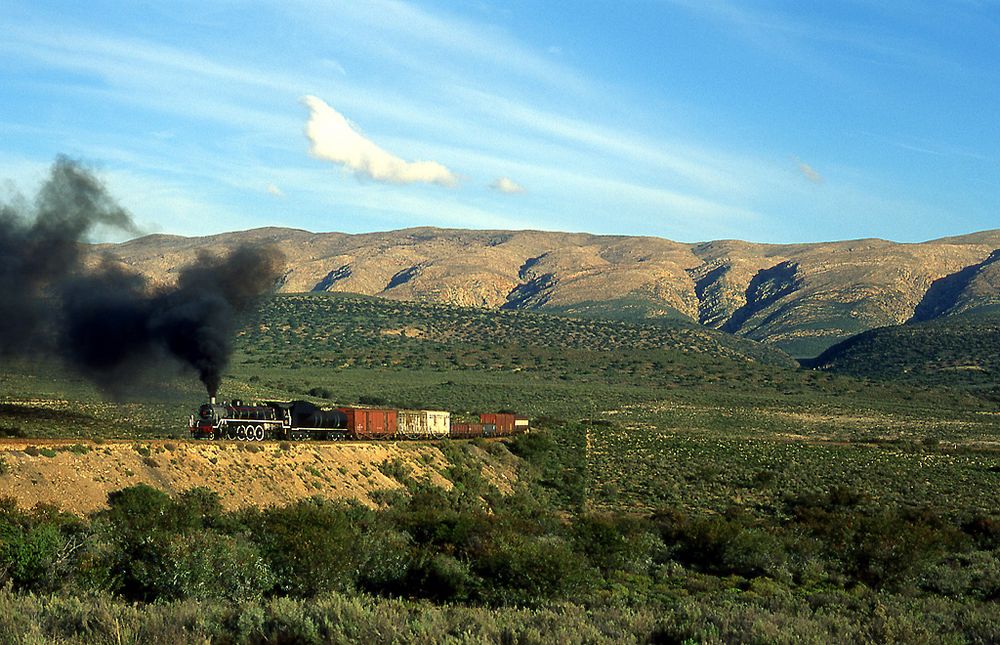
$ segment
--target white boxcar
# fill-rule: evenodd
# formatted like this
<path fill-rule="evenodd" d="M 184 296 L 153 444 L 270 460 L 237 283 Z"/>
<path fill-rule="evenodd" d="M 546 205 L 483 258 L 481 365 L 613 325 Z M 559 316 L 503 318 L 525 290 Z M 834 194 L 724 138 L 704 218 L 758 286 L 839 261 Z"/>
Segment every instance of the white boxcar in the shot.
<path fill-rule="evenodd" d="M 446 411 L 424 410 L 398 410 L 398 434 L 407 438 L 423 438 L 448 437 L 450 428 L 450 413 Z"/>

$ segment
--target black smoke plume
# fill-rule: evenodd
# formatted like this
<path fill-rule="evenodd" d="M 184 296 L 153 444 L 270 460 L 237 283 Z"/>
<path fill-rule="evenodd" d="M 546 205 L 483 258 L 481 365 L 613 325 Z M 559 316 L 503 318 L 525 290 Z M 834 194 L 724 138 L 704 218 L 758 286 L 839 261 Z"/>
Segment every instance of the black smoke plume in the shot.
<path fill-rule="evenodd" d="M 223 258 L 202 253 L 195 263 L 182 269 L 176 285 L 167 289 L 150 290 L 142 277 L 108 262 L 90 274 L 65 283 L 61 299 L 63 308 L 63 356 L 81 372 L 106 389 L 113 390 L 145 374 L 170 372 L 170 362 L 177 362 L 195 369 L 211 396 L 215 396 L 220 384 L 222 370 L 227 366 L 240 314 L 257 303 L 260 297 L 274 289 L 283 267 L 283 256 L 272 248 L 240 247 Z"/>
<path fill-rule="evenodd" d="M 138 231 L 127 212 L 117 206 L 94 176 L 71 160 L 59 158 L 32 208 L 22 199 L 0 209 L 0 353 L 53 353 L 107 391 L 120 394 L 140 382 L 176 372 L 178 366 L 194 368 L 212 397 L 217 393 L 222 373 L 228 362 L 239 317 L 275 288 L 283 270 L 284 257 L 274 248 L 239 247 L 224 258 L 202 253 L 194 263 L 180 270 L 176 285 L 152 290 L 145 278 L 105 258 L 95 270 L 84 270 L 81 240 L 97 226 L 103 225 L 134 233 Z"/>
<path fill-rule="evenodd" d="M 60 156 L 54 164 L 49 177 L 32 203 L 19 196 L 13 197 L 10 203 L 0 203 L 0 356 L 37 350 L 40 342 L 51 338 L 51 328 L 54 309 L 49 289 L 81 270 L 81 241 L 99 225 L 135 234 L 139 232 L 128 213 L 111 199 L 100 182 L 76 162 Z"/>

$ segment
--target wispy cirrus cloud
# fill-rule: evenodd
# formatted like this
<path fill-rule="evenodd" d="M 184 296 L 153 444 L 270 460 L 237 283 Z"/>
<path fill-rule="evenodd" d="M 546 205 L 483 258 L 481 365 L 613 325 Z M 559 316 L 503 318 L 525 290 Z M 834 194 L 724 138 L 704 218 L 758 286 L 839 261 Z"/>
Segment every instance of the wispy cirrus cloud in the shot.
<path fill-rule="evenodd" d="M 458 178 L 453 172 L 439 162 L 429 160 L 409 162 L 385 150 L 364 136 L 342 115 L 322 100 L 314 96 L 304 96 L 303 101 L 310 110 L 310 116 L 306 126 L 306 135 L 311 143 L 310 153 L 315 157 L 333 162 L 354 173 L 356 177 L 367 178 L 381 182 L 404 184 L 415 183 L 437 184 L 449 187 L 458 184 Z"/>
<path fill-rule="evenodd" d="M 813 183 L 820 184 L 824 182 L 823 176 L 813 167 L 800 159 L 796 158 L 795 160 L 799 171 L 806 179 Z"/>
<path fill-rule="evenodd" d="M 575 70 L 553 59 L 547 52 L 526 46 L 522 41 L 495 27 L 459 17 L 446 11 L 432 11 L 402 0 L 368 0 L 364 2 L 318 3 L 306 0 L 298 2 L 298 7 L 326 32 L 335 31 L 339 38 L 348 40 L 353 47 L 366 50 L 397 65 L 417 71 L 422 75 L 449 75 L 457 69 L 466 70 L 468 65 L 482 65 L 505 74 L 576 92 L 589 93 L 592 89 L 590 80 Z M 445 58 L 448 64 L 438 64 Z"/>
<path fill-rule="evenodd" d="M 892 27 L 893 23 L 876 31 L 866 22 L 843 18 L 838 21 L 821 21 L 808 18 L 808 13 L 796 12 L 794 3 L 786 8 L 763 8 L 730 0 L 665 0 L 671 4 L 719 23 L 734 31 L 758 48 L 782 55 L 823 75 L 846 81 L 847 77 L 839 68 L 835 60 L 850 55 L 881 64 L 897 67 L 933 67 L 951 74 L 967 75 L 971 72 L 967 65 L 957 63 L 952 57 L 953 53 L 908 35 L 906 30 Z M 974 16 L 988 6 L 974 1 L 959 0 L 954 3 L 928 3 L 922 6 L 903 3 L 912 14 L 942 14 L 967 13 Z M 891 7 L 891 3 L 870 3 L 872 10 L 892 13 L 898 10 Z"/>

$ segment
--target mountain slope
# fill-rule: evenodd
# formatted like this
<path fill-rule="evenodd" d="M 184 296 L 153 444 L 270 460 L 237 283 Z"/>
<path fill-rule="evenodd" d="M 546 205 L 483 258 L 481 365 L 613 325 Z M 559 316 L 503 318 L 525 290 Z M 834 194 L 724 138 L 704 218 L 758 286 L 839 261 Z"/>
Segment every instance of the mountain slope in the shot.
<path fill-rule="evenodd" d="M 913 321 L 922 321 L 929 320 L 945 315 L 972 313 L 1000 312 L 1000 250 L 996 250 L 982 263 L 973 264 L 934 282 L 914 311 Z"/>
<path fill-rule="evenodd" d="M 797 356 L 813 356 L 834 343 L 866 329 L 904 322 L 920 311 L 931 311 L 931 317 L 1000 304 L 1000 265 L 991 254 L 1000 248 L 1000 230 L 915 244 L 870 240 L 791 245 L 769 245 L 727 240 L 688 245 L 659 238 L 523 231 L 482 231 L 424 228 L 354 235 L 270 228 L 199 238 L 150 236 L 121 244 L 96 247 L 161 283 L 171 281 L 177 268 L 204 251 L 217 252 L 244 243 L 274 243 L 286 253 L 289 261 L 282 292 L 332 291 L 356 293 L 400 300 L 507 309 L 538 309 L 578 316 L 642 319 L 685 319 L 773 344 Z"/>

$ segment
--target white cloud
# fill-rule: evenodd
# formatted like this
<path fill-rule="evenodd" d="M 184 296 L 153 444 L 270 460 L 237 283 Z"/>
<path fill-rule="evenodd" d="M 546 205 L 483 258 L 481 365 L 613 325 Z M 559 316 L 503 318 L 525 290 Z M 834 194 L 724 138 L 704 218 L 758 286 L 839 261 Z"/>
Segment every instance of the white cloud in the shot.
<path fill-rule="evenodd" d="M 527 190 L 522 186 L 508 177 L 504 176 L 497 179 L 491 184 L 491 188 L 497 191 L 507 194 L 516 194 L 523 193 Z"/>
<path fill-rule="evenodd" d="M 285 193 L 279 187 L 272 183 L 267 185 L 267 192 L 272 195 L 276 197 L 284 197 Z"/>
<path fill-rule="evenodd" d="M 310 117 L 306 127 L 306 134 L 311 143 L 310 151 L 313 156 L 331 161 L 352 171 L 356 176 L 369 178 L 381 182 L 405 184 L 412 183 L 430 183 L 448 186 L 457 184 L 457 177 L 445 166 L 435 161 L 420 161 L 408 162 L 382 148 L 362 135 L 346 118 L 316 96 L 307 96 L 302 99 L 310 110 Z"/>

